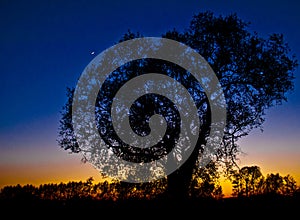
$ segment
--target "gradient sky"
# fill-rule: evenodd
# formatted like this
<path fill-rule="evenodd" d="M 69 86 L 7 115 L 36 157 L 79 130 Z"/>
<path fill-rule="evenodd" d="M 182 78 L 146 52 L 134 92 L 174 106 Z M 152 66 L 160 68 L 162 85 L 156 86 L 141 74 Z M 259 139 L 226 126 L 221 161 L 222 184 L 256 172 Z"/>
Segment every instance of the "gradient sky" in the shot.
<path fill-rule="evenodd" d="M 168 30 L 175 28 L 181 30 L 188 26 L 193 14 L 209 10 L 217 14 L 227 14 L 235 12 L 241 19 L 252 22 L 250 28 L 256 31 L 262 36 L 266 36 L 271 33 L 282 33 L 299 60 L 300 56 L 300 3 L 292 0 L 284 1 L 274 1 L 206 0 L 188 0 L 176 1 L 172 0 L 136 1 L 107 0 L 101 1 L 20 1 L 0 0 L 0 62 L 1 66 L 0 93 L 0 186 L 15 184 L 36 184 L 74 180 L 84 180 L 91 176 L 100 181 L 100 174 L 89 164 L 83 164 L 80 160 L 80 155 L 70 154 L 59 148 L 56 141 L 61 109 L 66 100 L 66 86 L 76 86 L 76 81 L 85 67 L 93 58 L 91 50 L 97 54 L 116 43 L 128 29 L 141 32 L 145 36 L 160 36 Z M 300 185 L 300 97 L 300 69 L 296 73 L 295 90 L 288 95 L 288 102 L 267 111 L 266 120 L 263 133 L 256 130 L 239 142 L 244 153 L 240 158 L 240 165 L 257 165 L 261 167 L 264 174 L 272 172 L 278 172 L 283 175 L 290 174 L 295 177 L 296 181 Z"/>

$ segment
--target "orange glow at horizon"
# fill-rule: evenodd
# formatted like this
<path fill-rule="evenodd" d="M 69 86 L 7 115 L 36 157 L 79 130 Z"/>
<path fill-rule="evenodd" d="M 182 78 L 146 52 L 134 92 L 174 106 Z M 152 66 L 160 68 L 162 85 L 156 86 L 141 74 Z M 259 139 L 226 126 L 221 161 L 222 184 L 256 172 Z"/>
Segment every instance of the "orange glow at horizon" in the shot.
<path fill-rule="evenodd" d="M 81 154 L 69 154 L 61 150 L 55 149 L 51 151 L 47 150 L 45 153 L 45 157 L 48 157 L 48 159 L 42 158 L 36 161 L 32 160 L 14 161 L 10 161 L 0 162 L 0 188 L 1 188 L 7 185 L 14 185 L 18 184 L 23 185 L 29 184 L 36 185 L 51 183 L 58 183 L 62 182 L 66 183 L 70 181 L 86 181 L 89 177 L 93 177 L 95 182 L 103 181 L 103 180 L 99 172 L 89 163 L 85 163 L 81 162 Z M 41 152 L 36 152 L 36 157 L 40 156 Z M 30 149 L 27 154 L 33 153 L 33 149 Z M 25 158 L 27 156 L 23 154 Z"/>
<path fill-rule="evenodd" d="M 31 184 L 37 186 L 41 184 L 54 183 L 66 183 L 70 181 L 86 181 L 89 177 L 93 177 L 95 182 L 99 182 L 103 180 L 97 170 L 93 168 L 90 164 L 86 163 L 84 164 L 79 161 L 75 160 L 66 165 L 62 163 L 60 164 L 39 164 L 38 166 L 33 164 L 23 165 L 1 165 L 0 169 L 1 175 L 0 184 L 0 188 L 9 185 L 14 185 L 18 184 L 22 185 Z"/>
<path fill-rule="evenodd" d="M 85 163 L 81 162 L 81 154 L 69 154 L 63 150 L 55 148 L 39 148 L 41 149 L 30 148 L 19 152 L 13 151 L 14 150 L 6 152 L 6 159 L 0 161 L 0 188 L 9 185 L 24 185 L 28 184 L 37 185 L 51 183 L 66 183 L 70 181 L 86 181 L 89 177 L 93 177 L 95 183 L 103 181 L 103 180 L 99 172 L 89 163 Z M 260 167 L 263 174 L 265 176 L 270 173 L 278 173 L 282 176 L 289 174 L 293 176 L 299 186 L 300 182 L 300 161 L 299 163 L 300 154 L 287 152 L 265 154 L 251 152 L 251 153 L 246 156 L 240 157 L 241 161 L 240 166 L 247 166 L 256 165 Z M 225 197 L 231 196 L 232 184 L 227 180 L 221 179 L 221 184 Z"/>

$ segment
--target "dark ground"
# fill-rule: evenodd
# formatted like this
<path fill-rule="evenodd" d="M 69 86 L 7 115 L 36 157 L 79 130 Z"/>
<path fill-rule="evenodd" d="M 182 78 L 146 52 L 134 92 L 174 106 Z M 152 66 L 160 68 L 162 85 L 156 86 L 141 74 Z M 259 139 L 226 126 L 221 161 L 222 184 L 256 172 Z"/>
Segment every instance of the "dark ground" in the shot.
<path fill-rule="evenodd" d="M 163 217 L 168 219 L 173 218 L 193 219 L 209 218 L 213 219 L 217 218 L 226 219 L 236 219 L 240 218 L 245 219 L 255 218 L 262 219 L 276 219 L 280 218 L 289 219 L 290 217 L 294 219 L 299 219 L 300 215 L 300 197 L 262 196 L 261 197 L 243 198 L 225 198 L 220 200 L 208 199 L 192 199 L 181 201 L 163 199 L 147 200 L 140 200 L 136 199 L 120 201 L 103 201 L 87 199 L 74 199 L 65 201 L 49 200 L 28 200 L 24 199 L 12 200 L 0 200 L 0 210 L 1 216 L 8 216 L 0 219 L 15 219 L 19 218 L 26 219 L 48 219 L 52 218 L 65 219 L 92 219 L 103 219 L 105 216 L 109 218 L 123 218 L 140 219 L 159 218 Z"/>

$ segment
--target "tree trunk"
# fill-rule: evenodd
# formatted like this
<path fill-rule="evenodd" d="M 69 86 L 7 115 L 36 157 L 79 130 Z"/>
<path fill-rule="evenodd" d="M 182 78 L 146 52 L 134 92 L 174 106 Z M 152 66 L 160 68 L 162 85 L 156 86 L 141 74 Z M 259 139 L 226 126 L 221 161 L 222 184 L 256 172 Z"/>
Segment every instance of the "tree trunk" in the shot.
<path fill-rule="evenodd" d="M 189 189 L 192 178 L 193 171 L 195 167 L 197 160 L 199 152 L 200 151 L 196 147 L 190 156 L 182 166 L 172 173 L 168 175 L 167 180 L 167 197 L 170 199 L 183 200 L 188 198 L 189 194 Z"/>
<path fill-rule="evenodd" d="M 201 146 L 206 144 L 206 135 L 209 134 L 210 128 L 211 119 L 211 115 L 210 106 L 208 106 L 208 111 L 206 116 L 206 120 L 202 127 L 201 126 L 201 131 L 199 135 L 197 143 L 193 151 L 190 156 L 183 165 L 178 168 L 177 170 L 167 176 L 167 197 L 171 199 L 175 199 L 182 200 L 187 199 L 189 196 L 189 188 L 192 180 L 193 174 L 194 169 L 197 168 L 197 162 L 199 154 L 201 151 Z"/>

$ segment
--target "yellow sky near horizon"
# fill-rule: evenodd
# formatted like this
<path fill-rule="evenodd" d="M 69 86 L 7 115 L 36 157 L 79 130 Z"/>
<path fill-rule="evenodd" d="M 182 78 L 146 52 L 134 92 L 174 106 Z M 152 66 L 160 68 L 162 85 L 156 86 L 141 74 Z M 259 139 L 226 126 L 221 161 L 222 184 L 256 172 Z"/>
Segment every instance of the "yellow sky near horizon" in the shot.
<path fill-rule="evenodd" d="M 101 182 L 103 180 L 99 172 L 89 163 L 83 163 L 81 160 L 81 154 L 70 154 L 61 149 L 55 148 L 50 148 L 40 149 L 40 152 L 35 149 L 30 148 L 18 153 L 18 155 L 22 155 L 23 160 L 17 159 L 17 154 L 10 155 L 7 151 L 7 158 L 12 157 L 9 159 L 15 163 L 9 163 L 9 160 L 4 161 L 0 161 L 0 188 L 9 185 L 14 185 L 18 184 L 22 185 L 31 184 L 37 186 L 41 184 L 66 182 L 73 181 L 84 181 L 93 176 L 94 182 Z M 265 156 L 261 158 L 253 152 L 249 155 L 245 155 L 242 159 L 243 162 L 238 165 L 243 166 L 259 165 L 264 176 L 265 176 L 269 173 L 280 173 L 280 175 L 284 176 L 288 174 L 292 175 L 299 186 L 300 180 L 299 170 L 300 164 L 294 164 L 295 160 L 291 160 L 292 157 L 299 158 L 299 155 L 280 155 L 280 158 L 286 157 L 283 162 L 278 160 L 279 156 L 275 154 L 271 155 L 267 158 Z M 230 181 L 226 180 L 221 182 L 223 192 L 226 197 L 231 196 L 231 191 L 232 187 Z M 30 158 L 36 154 L 41 159 L 30 162 Z M 44 158 L 40 156 L 44 154 Z M 287 163 L 290 159 L 291 163 Z M 278 161 L 275 164 L 274 161 Z"/>
<path fill-rule="evenodd" d="M 0 143 L 1 147 L 0 158 L 0 188 L 6 185 L 27 184 L 39 185 L 51 182 L 56 183 L 74 181 L 84 181 L 91 177 L 96 181 L 102 181 L 100 173 L 89 163 L 81 163 L 81 154 L 70 154 L 66 151 L 60 148 L 55 141 L 57 134 L 56 135 L 57 124 L 53 123 L 58 121 L 57 116 L 41 121 L 35 122 L 17 127 L 0 135 Z M 288 128 L 273 120 L 268 122 L 267 126 L 264 133 L 257 131 L 253 132 L 239 141 L 242 150 L 245 154 L 241 155 L 239 166 L 247 166 L 256 165 L 260 167 L 264 177 L 269 173 L 278 173 L 283 176 L 289 174 L 293 176 L 299 186 L 300 184 L 300 150 L 298 144 L 298 138 L 290 131 L 294 129 L 297 123 L 295 120 L 291 120 L 294 124 L 290 123 Z M 231 184 L 227 181 L 222 183 L 223 190 L 225 195 L 230 196 L 231 192 Z M 275 133 L 271 128 L 275 128 L 279 124 L 282 128 L 279 134 Z M 17 133 L 19 138 L 14 138 Z"/>

